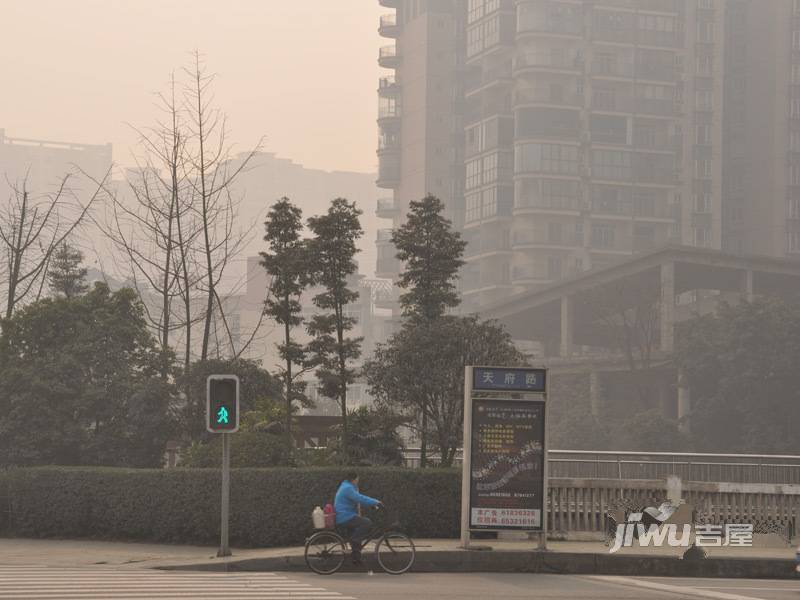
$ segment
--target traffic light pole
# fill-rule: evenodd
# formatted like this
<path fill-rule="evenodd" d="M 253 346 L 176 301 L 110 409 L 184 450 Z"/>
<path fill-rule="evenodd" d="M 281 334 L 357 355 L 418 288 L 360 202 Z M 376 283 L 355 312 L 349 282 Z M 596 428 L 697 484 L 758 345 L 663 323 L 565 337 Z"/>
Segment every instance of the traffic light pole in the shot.
<path fill-rule="evenodd" d="M 221 516 L 221 531 L 220 546 L 217 555 L 219 557 L 224 557 L 231 556 L 229 544 L 229 510 L 230 488 L 230 433 L 223 433 L 222 477 Z"/>

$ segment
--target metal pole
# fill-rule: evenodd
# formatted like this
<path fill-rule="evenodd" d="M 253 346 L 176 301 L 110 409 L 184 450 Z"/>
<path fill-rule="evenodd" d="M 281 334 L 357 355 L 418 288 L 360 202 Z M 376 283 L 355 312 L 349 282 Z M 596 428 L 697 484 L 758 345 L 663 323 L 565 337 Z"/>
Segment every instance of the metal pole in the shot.
<path fill-rule="evenodd" d="M 461 547 L 465 549 L 469 548 L 470 540 L 470 477 L 472 413 L 472 377 L 473 367 L 466 367 L 465 374 L 464 422 L 462 452 L 462 480 L 461 503 Z"/>
<path fill-rule="evenodd" d="M 541 518 L 542 530 L 539 537 L 538 546 L 538 550 L 543 551 L 547 550 L 547 535 L 549 526 L 548 517 L 549 476 L 549 437 L 547 429 L 548 396 L 545 390 L 543 406 L 543 433 L 544 437 L 542 450 L 543 454 L 543 462 L 542 511 Z M 549 375 L 545 385 L 549 387 Z"/>
<path fill-rule="evenodd" d="M 229 514 L 230 480 L 230 433 L 223 433 L 222 482 L 221 509 L 220 546 L 217 555 L 219 557 L 224 557 L 231 556 L 229 544 Z"/>

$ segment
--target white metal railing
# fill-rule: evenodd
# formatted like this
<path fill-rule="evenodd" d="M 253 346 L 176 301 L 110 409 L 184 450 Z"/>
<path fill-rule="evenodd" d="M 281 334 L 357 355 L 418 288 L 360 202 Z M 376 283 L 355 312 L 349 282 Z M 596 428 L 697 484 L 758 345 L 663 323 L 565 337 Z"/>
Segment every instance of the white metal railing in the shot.
<path fill-rule="evenodd" d="M 549 450 L 549 475 L 556 477 L 579 479 L 659 479 L 671 475 L 677 475 L 685 481 L 709 482 L 722 481 L 745 483 L 800 484 L 800 456 L 793 455 L 728 454 L 611 451 Z M 404 463 L 410 467 L 418 467 L 420 463 L 420 448 L 406 448 L 404 452 Z M 434 452 L 428 454 L 430 464 L 439 464 L 439 455 Z M 456 453 L 454 463 L 460 465 L 462 454 L 460 448 Z"/>

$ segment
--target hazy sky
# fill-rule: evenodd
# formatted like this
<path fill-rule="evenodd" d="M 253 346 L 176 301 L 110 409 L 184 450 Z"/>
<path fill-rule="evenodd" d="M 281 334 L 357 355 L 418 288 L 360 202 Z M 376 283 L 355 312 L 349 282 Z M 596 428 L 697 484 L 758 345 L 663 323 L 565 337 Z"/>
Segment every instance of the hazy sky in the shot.
<path fill-rule="evenodd" d="M 0 125 L 9 136 L 89 143 L 113 142 L 115 162 L 130 165 L 130 148 L 137 138 L 125 123 L 146 126 L 154 120 L 153 93 L 163 89 L 171 71 L 189 64 L 190 52 L 196 48 L 206 55 L 209 69 L 217 73 L 216 102 L 228 115 L 231 137 L 242 151 L 266 135 L 265 149 L 310 167 L 374 172 L 376 168 L 377 54 L 382 41 L 377 32 L 379 14 L 388 10 L 371 0 L 0 0 L 0 86 Z"/>

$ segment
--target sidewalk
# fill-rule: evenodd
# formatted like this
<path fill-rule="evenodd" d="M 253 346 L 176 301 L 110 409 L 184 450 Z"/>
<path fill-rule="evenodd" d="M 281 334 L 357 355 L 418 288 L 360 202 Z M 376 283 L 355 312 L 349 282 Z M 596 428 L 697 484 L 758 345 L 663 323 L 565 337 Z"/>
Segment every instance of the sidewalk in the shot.
<path fill-rule="evenodd" d="M 51 540 L 16 538 L 0 538 L 0 564 L 22 564 L 61 567 L 104 565 L 117 568 L 223 568 L 245 563 L 255 566 L 259 563 L 274 565 L 279 562 L 292 566 L 302 562 L 303 547 L 256 549 L 232 549 L 232 557 L 216 558 L 216 547 L 79 540 Z M 457 561 L 460 554 L 464 560 L 476 555 L 499 554 L 506 556 L 534 553 L 536 541 L 522 541 L 478 540 L 472 544 L 490 546 L 493 552 L 467 551 L 460 548 L 458 540 L 415 540 L 419 561 L 427 554 L 439 557 L 446 555 Z M 549 541 L 547 555 L 600 555 L 604 558 L 627 557 L 679 558 L 685 548 L 624 548 L 614 555 L 609 555 L 609 548 L 600 542 Z M 705 548 L 710 559 L 764 559 L 776 561 L 794 561 L 795 547 L 769 547 L 729 548 Z"/>

